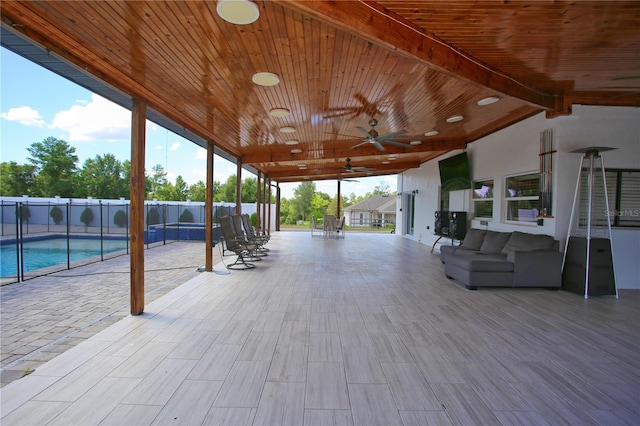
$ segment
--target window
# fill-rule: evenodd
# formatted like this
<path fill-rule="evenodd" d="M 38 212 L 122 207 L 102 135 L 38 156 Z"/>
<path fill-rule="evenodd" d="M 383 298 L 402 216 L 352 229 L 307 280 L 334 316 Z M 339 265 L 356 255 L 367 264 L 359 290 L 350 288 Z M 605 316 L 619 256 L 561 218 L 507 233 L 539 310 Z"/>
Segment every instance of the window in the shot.
<path fill-rule="evenodd" d="M 494 184 L 493 180 L 474 181 L 472 197 L 474 208 L 474 218 L 486 218 L 491 219 L 493 216 L 493 192 Z"/>
<path fill-rule="evenodd" d="M 640 170 L 607 169 L 606 174 L 607 192 L 609 204 L 608 211 L 604 198 L 604 187 L 600 179 L 594 179 L 595 183 L 593 189 L 592 226 L 606 226 L 607 217 L 611 218 L 611 226 L 620 227 L 640 227 Z M 579 227 L 586 227 L 588 212 L 586 208 L 588 196 L 588 170 L 584 169 L 581 176 L 579 223 Z M 597 177 L 601 177 L 602 173 L 600 168 L 595 168 L 594 173 Z"/>
<path fill-rule="evenodd" d="M 539 214 L 539 173 L 530 174 L 510 177 L 506 179 L 505 191 L 506 207 L 506 220 L 509 221 L 535 223 Z"/>

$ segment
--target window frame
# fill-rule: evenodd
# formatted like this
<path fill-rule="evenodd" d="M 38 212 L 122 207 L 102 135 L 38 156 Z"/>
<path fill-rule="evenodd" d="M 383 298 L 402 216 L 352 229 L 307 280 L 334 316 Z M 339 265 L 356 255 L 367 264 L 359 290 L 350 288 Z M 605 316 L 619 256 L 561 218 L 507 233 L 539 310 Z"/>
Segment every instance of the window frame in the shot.
<path fill-rule="evenodd" d="M 503 203 L 503 213 L 502 217 L 503 223 L 524 226 L 537 226 L 537 220 L 540 214 L 540 195 L 539 191 L 540 173 L 536 171 L 531 171 L 527 172 L 509 175 L 504 177 L 504 190 L 502 191 Z M 520 220 L 508 219 L 509 210 L 509 202 L 520 202 L 523 201 L 537 201 L 537 215 L 531 220 Z M 535 188 L 535 195 L 524 195 L 518 196 L 509 194 L 509 180 L 515 178 L 524 178 L 529 176 L 537 178 L 537 183 L 530 188 Z"/>
<path fill-rule="evenodd" d="M 488 179 L 473 180 L 472 194 L 473 210 L 474 219 L 492 221 L 494 212 L 494 204 L 495 178 L 486 178 Z M 480 202 L 487 203 L 491 203 L 491 216 L 478 216 L 476 207 Z M 491 184 L 487 185 L 490 189 L 491 197 L 481 197 L 477 196 L 476 189 L 476 184 Z"/>

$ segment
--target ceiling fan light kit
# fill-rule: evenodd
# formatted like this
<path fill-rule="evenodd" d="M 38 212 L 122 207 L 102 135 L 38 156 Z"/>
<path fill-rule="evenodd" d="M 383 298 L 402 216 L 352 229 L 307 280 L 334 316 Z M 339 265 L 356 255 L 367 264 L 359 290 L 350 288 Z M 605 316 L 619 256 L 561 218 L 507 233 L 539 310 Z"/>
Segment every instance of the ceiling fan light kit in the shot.
<path fill-rule="evenodd" d="M 245 25 L 253 23 L 259 18 L 260 14 L 258 6 L 254 2 L 247 0 L 218 0 L 216 8 L 217 13 L 222 19 L 230 23 L 238 25 Z"/>

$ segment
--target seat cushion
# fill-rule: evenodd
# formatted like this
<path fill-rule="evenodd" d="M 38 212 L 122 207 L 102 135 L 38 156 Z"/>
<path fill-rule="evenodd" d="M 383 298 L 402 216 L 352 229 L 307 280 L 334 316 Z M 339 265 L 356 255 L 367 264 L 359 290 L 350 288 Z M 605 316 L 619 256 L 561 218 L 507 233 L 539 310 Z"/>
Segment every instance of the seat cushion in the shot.
<path fill-rule="evenodd" d="M 513 272 L 514 266 L 512 262 L 507 261 L 505 257 L 501 255 L 483 255 L 479 254 L 472 256 L 451 256 L 447 257 L 447 264 L 463 269 L 476 272 Z"/>
<path fill-rule="evenodd" d="M 480 250 L 484 240 L 487 230 L 476 229 L 472 228 L 473 229 L 469 229 L 463 241 L 462 246 L 468 249 L 476 250 Z"/>
<path fill-rule="evenodd" d="M 484 253 L 495 254 L 501 254 L 503 249 L 512 234 L 508 232 L 486 231 L 486 233 L 482 244 L 479 250 Z"/>
<path fill-rule="evenodd" d="M 554 238 L 548 235 L 536 234 L 531 234 L 514 231 L 505 245 L 502 250 L 502 254 L 507 255 L 516 251 L 537 251 L 539 250 L 548 251 L 552 250 L 555 241 Z"/>

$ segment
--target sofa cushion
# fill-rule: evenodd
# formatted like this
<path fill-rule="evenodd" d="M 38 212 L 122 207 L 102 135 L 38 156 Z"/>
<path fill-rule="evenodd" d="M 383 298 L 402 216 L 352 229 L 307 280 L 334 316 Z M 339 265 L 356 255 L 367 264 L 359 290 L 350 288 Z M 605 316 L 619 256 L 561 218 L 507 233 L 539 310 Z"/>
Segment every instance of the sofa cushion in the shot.
<path fill-rule="evenodd" d="M 475 250 L 480 250 L 484 240 L 486 234 L 486 230 L 477 229 L 469 229 L 464 239 L 462 246 L 468 249 Z"/>
<path fill-rule="evenodd" d="M 486 231 L 486 233 L 482 244 L 479 250 L 484 253 L 501 254 L 502 250 L 509 239 L 512 233 L 504 232 L 490 231 Z"/>
<path fill-rule="evenodd" d="M 540 251 L 538 250 L 547 251 L 552 250 L 554 243 L 554 238 L 548 235 L 534 234 L 530 234 L 514 231 L 502 250 L 502 254 L 508 255 L 513 252 L 518 251 Z"/>
<path fill-rule="evenodd" d="M 514 268 L 514 263 L 507 261 L 505 257 L 501 255 L 478 255 L 476 256 L 452 256 L 447 259 L 447 265 L 474 272 L 513 272 Z"/>

